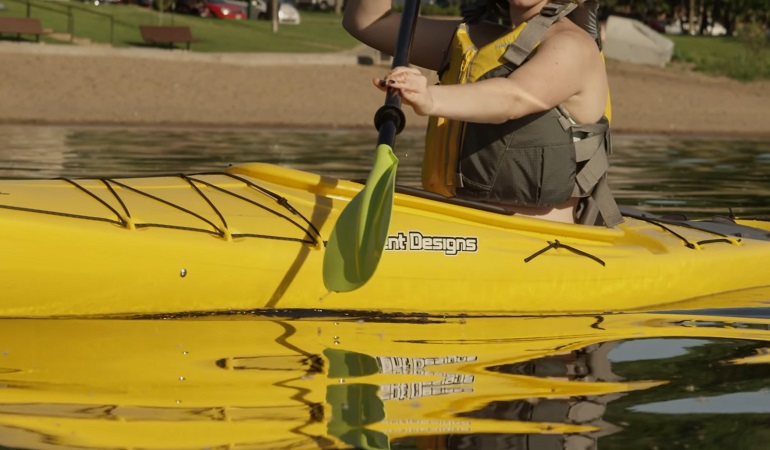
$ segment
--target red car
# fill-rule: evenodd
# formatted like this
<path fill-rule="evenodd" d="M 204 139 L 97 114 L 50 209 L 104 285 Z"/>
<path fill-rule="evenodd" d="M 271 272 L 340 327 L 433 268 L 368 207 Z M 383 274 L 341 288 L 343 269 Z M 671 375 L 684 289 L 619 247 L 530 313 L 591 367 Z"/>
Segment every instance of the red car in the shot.
<path fill-rule="evenodd" d="M 241 6 L 226 2 L 225 0 L 205 0 L 204 3 L 208 14 L 200 14 L 203 16 L 213 16 L 222 19 L 247 19 L 247 11 Z"/>

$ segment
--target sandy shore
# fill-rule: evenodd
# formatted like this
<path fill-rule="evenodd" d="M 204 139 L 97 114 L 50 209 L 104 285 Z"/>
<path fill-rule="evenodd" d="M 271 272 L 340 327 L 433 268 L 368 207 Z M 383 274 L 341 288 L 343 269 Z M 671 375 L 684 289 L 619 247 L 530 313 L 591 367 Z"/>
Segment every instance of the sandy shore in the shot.
<path fill-rule="evenodd" d="M 387 65 L 358 65 L 359 54 L 309 55 L 212 55 L 157 49 L 106 49 L 0 42 L 0 124 L 79 124 L 223 126 L 371 127 L 373 113 L 383 102 L 382 94 L 370 85 L 370 79 L 385 73 Z M 613 105 L 613 126 L 616 131 L 627 133 L 688 133 L 770 137 L 770 81 L 743 83 L 724 78 L 712 77 L 678 68 L 665 69 L 610 61 L 608 65 Z M 426 120 L 407 111 L 409 127 L 424 127 Z"/>

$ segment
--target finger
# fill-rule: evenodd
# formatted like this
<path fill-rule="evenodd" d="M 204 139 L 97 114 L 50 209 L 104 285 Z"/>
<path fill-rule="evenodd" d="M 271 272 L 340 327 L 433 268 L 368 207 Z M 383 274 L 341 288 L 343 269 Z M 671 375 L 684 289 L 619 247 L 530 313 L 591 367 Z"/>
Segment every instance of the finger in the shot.
<path fill-rule="evenodd" d="M 421 72 L 417 69 L 412 67 L 406 66 L 396 66 L 398 67 L 393 68 L 390 73 L 392 74 L 401 73 L 409 73 L 418 74 Z"/>
<path fill-rule="evenodd" d="M 409 67 L 399 66 L 390 71 L 384 78 L 386 82 L 390 82 L 392 80 L 397 83 L 405 82 L 409 77 L 415 75 L 422 76 L 422 73 L 417 69 Z"/>
<path fill-rule="evenodd" d="M 411 74 L 401 71 L 403 72 L 397 72 L 388 74 L 388 75 L 385 79 L 386 85 L 402 84 L 406 84 L 408 81 Z"/>
<path fill-rule="evenodd" d="M 386 79 L 393 79 L 397 81 L 404 81 L 410 78 L 418 77 L 422 77 L 423 75 L 419 70 L 411 68 L 401 67 L 396 69 L 395 69 L 389 73 Z"/>

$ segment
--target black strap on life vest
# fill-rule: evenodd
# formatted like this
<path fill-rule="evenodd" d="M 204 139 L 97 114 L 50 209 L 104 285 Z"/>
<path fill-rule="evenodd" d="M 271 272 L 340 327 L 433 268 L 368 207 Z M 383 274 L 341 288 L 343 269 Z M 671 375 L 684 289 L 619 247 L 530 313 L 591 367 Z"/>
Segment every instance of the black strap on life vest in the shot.
<path fill-rule="evenodd" d="M 565 130 L 570 130 L 572 135 L 578 139 L 574 144 L 578 169 L 576 175 L 576 182 L 572 196 L 581 199 L 576 214 L 578 222 L 587 225 L 604 225 L 611 227 L 623 222 L 623 218 L 607 183 L 607 171 L 609 167 L 609 156 L 612 151 L 609 124 L 606 118 L 594 124 L 576 124 L 567 118 L 566 113 L 562 107 L 556 108 L 562 115 L 560 122 Z"/>
<path fill-rule="evenodd" d="M 562 108 L 556 108 L 562 116 L 560 120 L 563 128 L 571 131 L 572 135 L 579 139 L 575 143 L 576 159 L 579 169 L 576 175 L 576 184 L 572 196 L 581 198 L 577 213 L 579 223 L 590 225 L 604 225 L 611 227 L 623 222 L 623 218 L 609 188 L 606 178 L 609 162 L 608 156 L 612 153 L 608 120 L 604 119 L 596 124 L 576 124 Z M 573 12 L 577 7 L 577 3 L 549 3 L 544 6 L 539 15 L 530 20 L 514 42 L 506 51 L 503 57 L 510 63 L 517 67 L 524 63 L 531 55 L 540 42 L 547 29 L 557 21 Z"/>
<path fill-rule="evenodd" d="M 528 21 L 525 27 L 513 43 L 508 48 L 503 57 L 509 62 L 518 67 L 526 61 L 540 42 L 542 37 L 550 26 L 573 11 L 578 5 L 574 3 L 548 3 L 542 9 L 540 14 Z"/>

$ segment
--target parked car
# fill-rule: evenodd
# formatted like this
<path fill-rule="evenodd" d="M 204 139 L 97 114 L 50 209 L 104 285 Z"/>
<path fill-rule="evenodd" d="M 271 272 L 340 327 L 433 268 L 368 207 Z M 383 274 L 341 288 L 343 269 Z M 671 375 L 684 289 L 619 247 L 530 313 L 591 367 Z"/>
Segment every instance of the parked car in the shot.
<path fill-rule="evenodd" d="M 286 24 L 294 24 L 298 25 L 301 23 L 300 14 L 296 7 L 294 5 L 287 3 L 280 3 L 278 14 L 279 23 Z M 264 19 L 270 19 L 271 17 L 269 15 L 265 15 Z"/>
<path fill-rule="evenodd" d="M 327 10 L 332 9 L 336 6 L 336 0 L 294 0 L 294 2 L 297 7 L 311 9 L 317 9 L 323 11 Z"/>
<path fill-rule="evenodd" d="M 208 12 L 201 15 L 202 17 L 211 16 L 222 19 L 234 19 L 238 20 L 247 18 L 246 10 L 243 6 L 223 0 L 204 0 L 203 2 Z"/>
<path fill-rule="evenodd" d="M 202 0 L 175 0 L 167 11 L 170 11 L 181 14 L 189 14 L 204 17 L 209 17 L 210 12 Z"/>
<path fill-rule="evenodd" d="M 278 19 L 280 24 L 294 24 L 299 25 L 301 22 L 300 14 L 296 7 L 290 3 L 279 0 L 279 4 Z M 252 8 L 251 13 L 251 18 L 266 20 L 270 20 L 272 17 L 270 10 L 270 0 L 251 0 L 251 4 Z M 231 3 L 242 5 L 245 9 L 247 5 L 245 2 L 235 1 L 231 1 Z"/>

